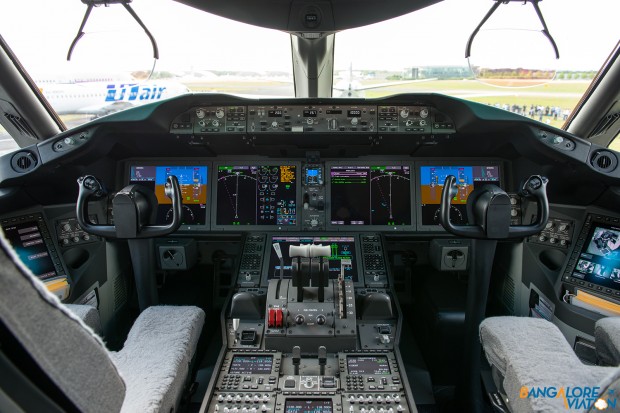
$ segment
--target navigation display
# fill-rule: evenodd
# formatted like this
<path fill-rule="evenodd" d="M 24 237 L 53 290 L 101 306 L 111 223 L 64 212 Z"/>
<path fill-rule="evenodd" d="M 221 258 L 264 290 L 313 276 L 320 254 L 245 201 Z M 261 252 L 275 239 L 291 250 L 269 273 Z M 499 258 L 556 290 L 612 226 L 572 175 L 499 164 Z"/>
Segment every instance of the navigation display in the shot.
<path fill-rule="evenodd" d="M 346 259 L 351 260 L 351 264 L 344 267 L 344 278 L 357 282 L 357 274 L 355 258 L 355 241 L 354 237 L 340 236 L 309 236 L 305 237 L 293 236 L 273 236 L 271 250 L 269 265 L 268 279 L 280 278 L 280 260 L 272 244 L 279 244 L 284 261 L 283 278 L 292 278 L 292 271 L 291 259 L 289 255 L 289 247 L 292 245 L 304 245 L 308 244 L 323 245 L 329 245 L 331 249 L 331 255 L 329 258 L 329 275 L 330 279 L 335 279 L 340 275 L 342 268 L 341 260 Z"/>
<path fill-rule="evenodd" d="M 333 413 L 332 399 L 293 399 L 287 398 L 285 402 L 285 409 L 284 413 Z"/>
<path fill-rule="evenodd" d="M 329 172 L 331 188 L 330 204 L 331 202 L 331 225 L 368 225 L 391 226 L 406 226 L 412 224 L 411 209 L 411 171 L 409 166 L 397 165 L 368 166 L 358 165 L 332 165 Z"/>
<path fill-rule="evenodd" d="M 272 367 L 273 355 L 234 355 L 229 370 L 229 374 L 270 374 L 272 371 Z"/>
<path fill-rule="evenodd" d="M 296 204 L 297 200 L 296 165 L 223 165 L 217 167 L 217 200 L 216 221 L 217 225 L 273 225 L 292 226 L 297 225 L 297 217 Z"/>
<path fill-rule="evenodd" d="M 391 372 L 389 366 L 388 360 L 386 356 L 347 356 L 347 367 L 349 375 L 389 375 Z"/>
<path fill-rule="evenodd" d="M 57 273 L 47 247 L 44 242 L 42 234 L 37 222 L 33 221 L 30 221 L 17 224 L 9 224 L 3 228 L 6 237 L 25 266 L 29 268 L 33 274 L 42 280 L 46 280 L 55 277 Z"/>
<path fill-rule="evenodd" d="M 129 184 L 140 184 L 153 190 L 157 198 L 158 203 L 156 225 L 166 224 L 172 221 L 172 200 L 165 195 L 165 183 L 169 175 L 176 175 L 180 185 L 183 209 L 182 225 L 205 225 L 207 217 L 207 182 L 208 166 L 170 166 L 148 165 L 131 165 L 129 171 Z"/>
<path fill-rule="evenodd" d="M 572 276 L 586 281 L 592 283 L 620 291 L 620 227 L 601 224 L 596 224 L 591 231 L 578 259 L 575 269 Z"/>
<path fill-rule="evenodd" d="M 457 225 L 467 224 L 467 215 L 466 204 L 470 193 L 475 189 L 488 184 L 502 185 L 501 180 L 500 167 L 496 165 L 462 166 L 442 165 L 444 166 L 420 166 L 421 221 L 424 226 L 440 225 L 439 215 L 440 211 L 441 196 L 445 180 L 448 175 L 454 175 L 459 188 L 457 194 L 453 199 L 450 213 L 451 221 Z"/>

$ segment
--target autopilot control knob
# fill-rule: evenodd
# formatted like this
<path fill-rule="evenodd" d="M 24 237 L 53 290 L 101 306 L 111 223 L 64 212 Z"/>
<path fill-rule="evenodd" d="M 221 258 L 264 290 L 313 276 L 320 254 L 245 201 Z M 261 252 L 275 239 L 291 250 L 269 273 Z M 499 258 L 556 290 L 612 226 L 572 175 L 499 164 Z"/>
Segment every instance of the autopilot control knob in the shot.
<path fill-rule="evenodd" d="M 326 322 L 326 317 L 324 315 L 320 314 L 316 317 L 316 323 L 319 325 L 324 325 Z"/>
<path fill-rule="evenodd" d="M 359 120 L 357 117 L 353 117 L 351 120 L 351 125 L 356 126 L 358 124 Z"/>
<path fill-rule="evenodd" d="M 318 220 L 315 218 L 314 218 L 310 220 L 310 225 L 311 227 L 315 227 L 318 226 Z"/>
<path fill-rule="evenodd" d="M 303 315 L 301 314 L 299 314 L 295 316 L 294 320 L 297 325 L 300 325 L 304 323 L 305 319 Z"/>

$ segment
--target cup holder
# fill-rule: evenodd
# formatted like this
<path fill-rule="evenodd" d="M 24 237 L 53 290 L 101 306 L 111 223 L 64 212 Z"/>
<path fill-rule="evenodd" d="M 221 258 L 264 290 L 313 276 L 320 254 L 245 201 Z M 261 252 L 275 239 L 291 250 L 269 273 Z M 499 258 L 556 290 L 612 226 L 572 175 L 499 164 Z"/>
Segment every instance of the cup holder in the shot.
<path fill-rule="evenodd" d="M 91 254 L 85 249 L 77 247 L 79 248 L 73 248 L 66 251 L 63 255 L 65 262 L 70 269 L 76 270 L 83 266 L 88 260 Z"/>
<path fill-rule="evenodd" d="M 552 271 L 559 271 L 564 263 L 567 256 L 564 252 L 554 249 L 543 250 L 539 255 L 539 261 L 547 268 Z"/>

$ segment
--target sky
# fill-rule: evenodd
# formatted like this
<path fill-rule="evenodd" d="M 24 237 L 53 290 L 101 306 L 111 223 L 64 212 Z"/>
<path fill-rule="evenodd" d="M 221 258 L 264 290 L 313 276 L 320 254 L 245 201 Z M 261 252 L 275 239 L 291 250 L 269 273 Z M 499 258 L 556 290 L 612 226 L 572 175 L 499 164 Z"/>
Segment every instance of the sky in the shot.
<path fill-rule="evenodd" d="M 86 7 L 80 0 L 2 0 L 3 11 L 0 15 L 0 32 L 33 76 L 65 72 L 125 71 L 150 68 L 153 62 L 151 45 L 146 36 L 121 5 L 94 8 L 86 27 L 87 35 L 78 43 L 71 63 L 65 60 L 67 50 L 77 31 Z M 290 36 L 286 33 L 252 26 L 208 14 L 168 0 L 133 0 L 132 6 L 154 35 L 159 45 L 161 58 L 156 70 L 183 71 L 187 70 L 276 71 L 291 72 Z M 468 37 L 492 4 L 493 0 L 447 0 L 411 14 L 373 25 L 341 32 L 336 35 L 335 67 L 341 71 L 353 66 L 355 70 L 384 70 L 397 71 L 414 66 L 439 65 L 468 65 L 463 53 Z M 620 11 L 620 0 L 544 0 L 539 4 L 548 26 L 560 49 L 560 57 L 556 69 L 575 70 L 598 70 L 620 38 L 620 26 L 616 21 Z M 551 52 L 547 42 L 540 34 L 522 30 L 540 30 L 540 24 L 530 4 L 510 3 L 499 8 L 474 43 L 472 59 L 483 59 L 485 55 L 500 59 L 531 53 L 535 61 L 542 62 L 541 53 L 548 57 Z M 484 38 L 502 41 L 482 52 Z M 510 32 L 499 28 L 520 29 Z"/>

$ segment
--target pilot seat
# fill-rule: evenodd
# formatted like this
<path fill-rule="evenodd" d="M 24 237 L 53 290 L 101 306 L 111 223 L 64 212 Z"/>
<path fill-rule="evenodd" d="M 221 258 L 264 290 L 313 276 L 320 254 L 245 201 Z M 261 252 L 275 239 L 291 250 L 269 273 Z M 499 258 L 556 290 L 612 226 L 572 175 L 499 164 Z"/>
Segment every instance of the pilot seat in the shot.
<path fill-rule="evenodd" d="M 197 307 L 152 306 L 143 311 L 135 322 L 122 349 L 117 352 L 108 351 L 100 337 L 74 313 L 78 313 L 96 330 L 99 324 L 98 312 L 92 307 L 63 305 L 30 272 L 13 252 L 2 235 L 0 235 L 0 373 L 0 411 L 51 411 L 108 412 L 170 412 L 177 411 L 190 374 L 190 367 L 205 318 L 204 312 Z"/>
<path fill-rule="evenodd" d="M 587 365 L 581 362 L 562 333 L 556 325 L 544 319 L 521 317 L 503 316 L 487 318 L 480 325 L 480 338 L 486 358 L 491 366 L 493 380 L 498 390 L 511 412 L 540 412 L 565 411 L 570 396 L 589 391 L 584 389 L 598 387 L 597 396 L 586 400 L 586 404 L 577 405 L 577 411 L 597 411 L 605 405 L 609 406 L 608 399 L 613 402 L 620 394 L 620 367 L 614 367 L 620 365 L 620 317 L 609 317 L 601 319 L 595 325 L 595 344 L 599 366 Z M 541 394 L 539 389 L 554 387 L 558 393 Z M 568 400 L 562 396 L 552 397 L 560 393 L 560 387 L 569 392 Z M 577 393 L 570 393 L 569 388 L 580 388 Z M 594 405 L 601 398 L 603 404 Z M 618 411 L 613 408 L 607 411 Z"/>

